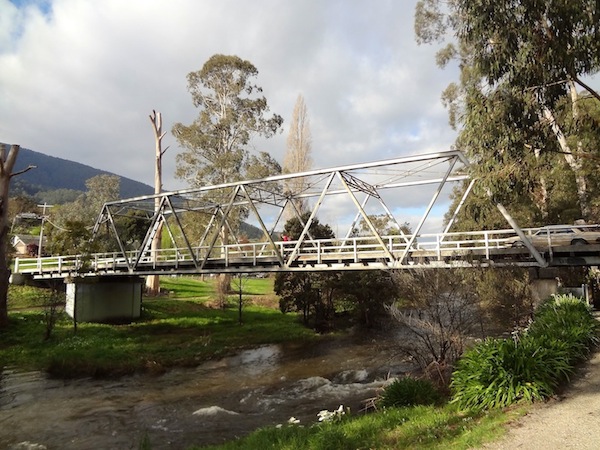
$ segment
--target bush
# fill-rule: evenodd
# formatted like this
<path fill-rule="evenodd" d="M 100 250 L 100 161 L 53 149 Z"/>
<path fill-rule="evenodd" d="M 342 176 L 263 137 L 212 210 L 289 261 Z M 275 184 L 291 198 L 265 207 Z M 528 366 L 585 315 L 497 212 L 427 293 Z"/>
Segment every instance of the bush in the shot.
<path fill-rule="evenodd" d="M 520 401 L 529 402 L 546 399 L 554 393 L 559 384 L 568 379 L 574 368 L 574 364 L 585 358 L 591 348 L 597 341 L 597 332 L 598 326 L 589 309 L 581 300 L 568 296 L 558 296 L 540 307 L 534 322 L 523 336 L 512 339 L 488 339 L 464 354 L 454 373 L 451 385 L 454 395 L 452 402 L 463 408 L 481 409 L 507 406 Z"/>
<path fill-rule="evenodd" d="M 571 356 L 571 363 L 575 364 L 585 359 L 588 355 L 591 348 L 598 344 L 598 322 L 592 315 L 589 307 L 578 298 L 571 295 L 555 295 L 551 300 L 541 305 L 536 314 L 535 320 L 528 330 L 527 335 L 538 338 L 551 337 L 569 344 Z"/>
<path fill-rule="evenodd" d="M 545 345 L 549 343 L 533 338 L 527 337 L 517 341 L 510 339 L 489 339 L 464 354 L 454 373 L 451 385 L 454 395 L 452 402 L 465 409 L 483 409 L 507 406 L 521 400 L 530 402 L 545 399 L 551 396 L 559 382 L 571 373 L 572 367 L 569 362 L 569 353 L 566 344 L 555 340 L 550 346 Z"/>
<path fill-rule="evenodd" d="M 431 382 L 427 380 L 408 377 L 397 379 L 387 386 L 385 388 L 377 402 L 379 406 L 386 407 L 396 407 L 422 405 L 432 405 L 440 402 L 442 397 Z"/>

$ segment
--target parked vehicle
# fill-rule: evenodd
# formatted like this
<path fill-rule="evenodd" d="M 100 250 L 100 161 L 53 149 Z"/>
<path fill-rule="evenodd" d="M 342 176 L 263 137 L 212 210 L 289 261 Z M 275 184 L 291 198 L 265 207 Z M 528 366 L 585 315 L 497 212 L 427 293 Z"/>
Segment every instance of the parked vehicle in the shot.
<path fill-rule="evenodd" d="M 600 225 L 553 225 L 540 228 L 537 232 L 526 236 L 536 248 L 540 248 L 560 246 L 596 244 L 600 244 Z M 518 237 L 511 238 L 506 242 L 515 247 L 525 246 L 524 242 Z"/>

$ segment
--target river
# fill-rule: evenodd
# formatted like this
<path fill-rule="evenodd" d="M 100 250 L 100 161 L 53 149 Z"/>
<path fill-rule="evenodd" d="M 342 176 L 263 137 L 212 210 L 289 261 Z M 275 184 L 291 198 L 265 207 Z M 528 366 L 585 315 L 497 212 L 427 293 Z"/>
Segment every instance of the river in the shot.
<path fill-rule="evenodd" d="M 161 375 L 140 374 L 112 379 L 84 379 L 62 380 L 50 378 L 39 372 L 21 372 L 7 368 L 0 372 L 0 449 L 68 450 L 103 449 L 137 449 L 144 440 L 154 449 L 184 449 L 190 446 L 218 443 L 245 435 L 259 427 L 284 423 L 293 415 L 305 425 L 315 424 L 319 410 L 334 410 L 341 404 L 349 408 L 353 414 L 359 413 L 366 399 L 374 397 L 387 377 L 400 375 L 412 368 L 396 354 L 395 340 L 383 333 L 376 336 L 359 334 L 344 338 L 328 339 L 316 344 L 302 345 L 296 344 L 270 345 L 244 351 L 235 356 L 205 363 L 193 369 L 175 369 Z"/>

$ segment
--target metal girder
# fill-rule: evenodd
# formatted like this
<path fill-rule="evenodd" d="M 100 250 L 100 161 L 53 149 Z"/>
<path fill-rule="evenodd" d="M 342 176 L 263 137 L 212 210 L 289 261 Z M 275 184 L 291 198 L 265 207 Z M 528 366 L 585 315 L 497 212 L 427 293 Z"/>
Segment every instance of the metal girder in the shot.
<path fill-rule="evenodd" d="M 339 197 L 344 202 L 350 202 L 344 213 L 354 216 L 347 234 L 339 247 L 344 250 L 354 228 L 360 219 L 364 220 L 369 234 L 363 239 L 374 238 L 382 251 L 378 261 L 391 267 L 403 267 L 409 263 L 409 254 L 426 241 L 421 233 L 433 208 L 446 184 L 472 180 L 465 193 L 438 243 L 445 244 L 446 237 L 475 181 L 470 179 L 468 172 L 469 162 L 460 151 L 453 150 L 345 166 L 272 176 L 259 179 L 233 182 L 125 199 L 105 204 L 94 228 L 95 234 L 103 223 L 109 223 L 123 256 L 127 258 L 124 243 L 114 222 L 114 215 L 127 215 L 131 211 L 144 211 L 150 223 L 147 233 L 137 252 L 137 258 L 129 267 L 134 271 L 148 251 L 155 226 L 161 223 L 166 225 L 175 247 L 175 234 L 184 241 L 184 252 L 188 251 L 196 271 L 205 273 L 211 252 L 217 249 L 226 256 L 237 246 L 237 254 L 244 253 L 237 237 L 237 223 L 231 222 L 235 211 L 242 211 L 254 221 L 266 236 L 261 248 L 252 250 L 255 257 L 270 254 L 276 259 L 280 270 L 290 270 L 303 264 L 297 257 L 308 258 L 304 248 L 311 248 L 310 252 L 320 251 L 320 242 L 311 236 L 310 228 L 327 197 Z M 412 195 L 397 195 L 395 190 L 430 185 L 435 191 L 412 233 L 406 235 L 393 212 L 398 212 L 396 202 L 411 201 Z M 289 252 L 283 251 L 285 244 L 276 242 L 273 237 L 287 204 L 302 226 L 301 235 Z M 210 218 L 196 248 L 191 245 L 180 217 L 182 213 L 207 214 Z M 383 237 L 370 218 L 376 208 L 398 228 L 400 235 L 393 247 L 390 235 Z M 285 183 L 296 178 L 301 179 L 302 192 L 287 192 Z M 305 221 L 296 206 L 296 199 L 304 201 L 310 208 L 309 218 Z M 221 229 L 226 231 L 228 247 L 217 245 Z M 539 265 L 545 264 L 543 257 L 533 249 L 531 253 Z M 504 209 L 503 213 L 517 233 L 518 228 Z M 275 223 L 264 209 L 276 212 Z M 155 212 L 155 202 L 158 198 L 162 206 Z M 372 204 L 367 205 L 371 196 L 379 201 Z M 177 233 L 173 233 L 168 224 L 176 225 Z M 391 209 L 383 198 L 392 199 Z M 365 193 L 365 198 L 359 201 L 359 193 Z M 401 249 L 399 256 L 395 256 L 394 249 Z M 351 244 L 358 245 L 356 239 Z"/>
<path fill-rule="evenodd" d="M 415 241 L 420 232 L 423 225 L 441 192 L 457 161 L 455 159 L 450 162 L 450 164 L 442 181 L 436 190 L 425 212 L 409 240 L 403 253 L 399 260 L 400 264 L 404 263 L 411 247 Z"/>
<path fill-rule="evenodd" d="M 373 234 L 381 246 L 390 262 L 393 262 L 395 258 L 391 252 L 385 244 L 378 231 L 374 226 L 372 222 L 366 213 L 361 205 L 356 198 L 347 182 L 345 177 L 338 171 L 336 174 L 346 189 L 351 199 L 357 208 Z"/>

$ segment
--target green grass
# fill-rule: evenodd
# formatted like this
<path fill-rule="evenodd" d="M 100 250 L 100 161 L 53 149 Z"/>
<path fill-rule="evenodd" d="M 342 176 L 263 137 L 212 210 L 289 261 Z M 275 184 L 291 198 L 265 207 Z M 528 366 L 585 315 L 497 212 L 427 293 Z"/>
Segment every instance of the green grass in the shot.
<path fill-rule="evenodd" d="M 204 299 L 206 300 L 214 296 L 214 284 L 211 280 L 207 282 L 198 281 L 198 279 L 185 277 L 160 277 L 160 283 L 161 291 L 164 291 L 169 297 L 182 298 L 193 298 Z"/>
<path fill-rule="evenodd" d="M 49 290 L 41 289 L 29 286 L 15 286 L 11 285 L 9 288 L 8 303 L 8 307 L 9 311 L 13 310 L 32 308 L 39 308 L 44 306 L 51 298 L 51 291 Z"/>
<path fill-rule="evenodd" d="M 113 325 L 90 323 L 79 323 L 75 332 L 72 321 L 65 313 L 61 313 L 49 340 L 44 340 L 45 326 L 43 308 L 39 308 L 39 299 L 30 290 L 11 287 L 11 309 L 8 329 L 0 331 L 0 364 L 29 369 L 44 370 L 59 377 L 116 375 L 142 371 L 162 371 L 172 367 L 194 366 L 206 360 L 231 354 L 243 349 L 265 344 L 316 339 L 316 334 L 301 325 L 296 316 L 291 314 L 282 315 L 277 309 L 255 306 L 243 306 L 243 326 L 238 323 L 238 312 L 236 308 L 217 309 L 206 306 L 213 292 L 212 283 L 188 278 L 168 278 L 160 283 L 170 291 L 169 298 L 144 299 L 142 319 L 126 325 Z M 272 295 L 272 280 L 256 279 L 244 286 L 244 295 Z M 33 309 L 14 310 L 14 304 Z"/>
<path fill-rule="evenodd" d="M 483 413 L 462 413 L 449 404 L 441 407 L 423 406 L 384 409 L 374 413 L 346 417 L 337 422 L 312 424 L 284 425 L 280 428 L 270 427 L 259 430 L 242 439 L 211 447 L 191 447 L 191 449 L 234 450 L 251 449 L 305 450 L 384 449 L 464 449 L 473 448 L 497 438 L 504 433 L 502 425 L 523 414 L 524 410 L 513 410 L 508 412 L 494 411 Z"/>

